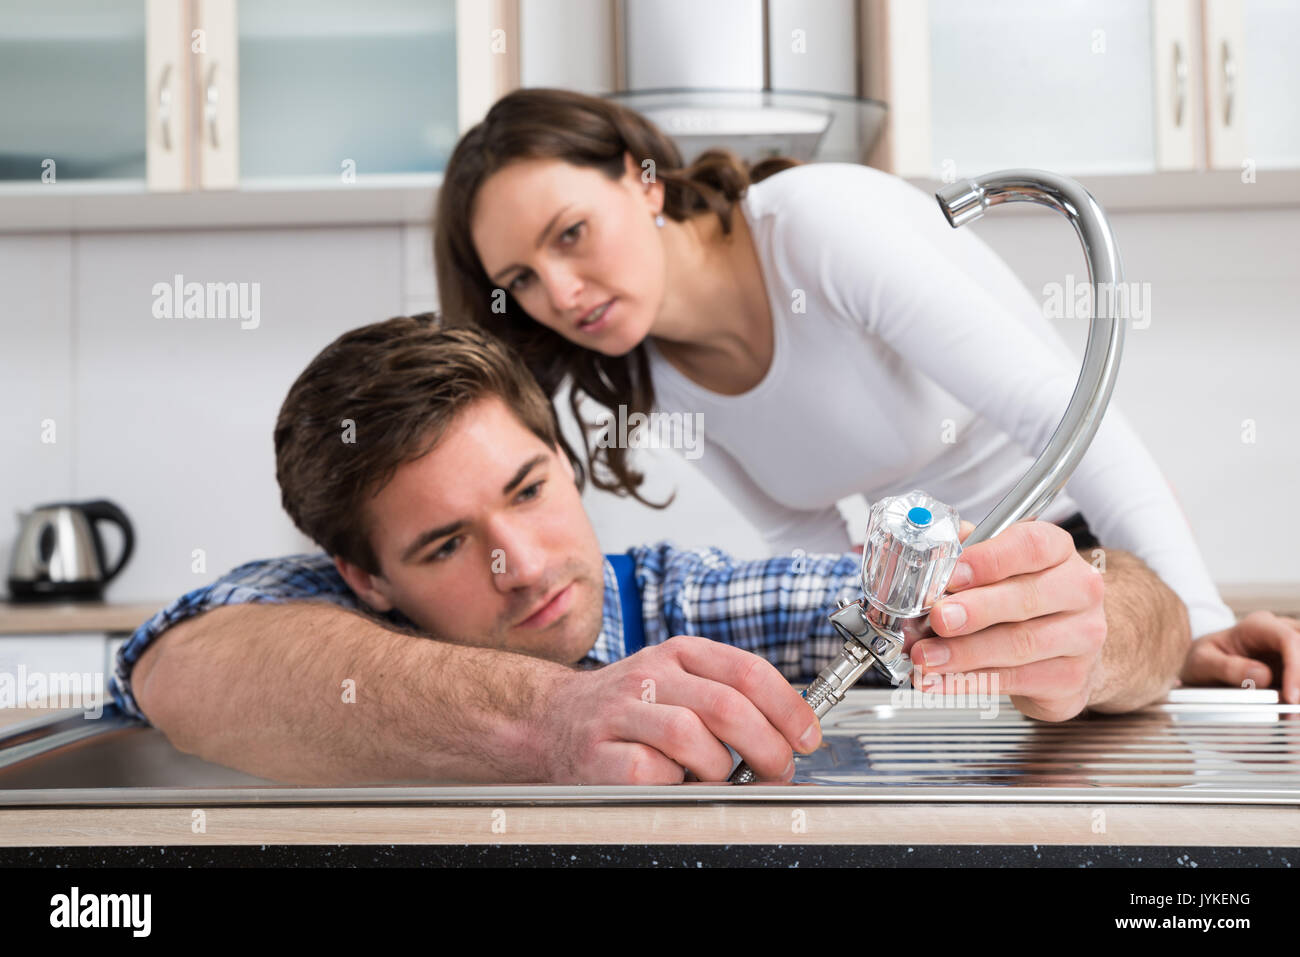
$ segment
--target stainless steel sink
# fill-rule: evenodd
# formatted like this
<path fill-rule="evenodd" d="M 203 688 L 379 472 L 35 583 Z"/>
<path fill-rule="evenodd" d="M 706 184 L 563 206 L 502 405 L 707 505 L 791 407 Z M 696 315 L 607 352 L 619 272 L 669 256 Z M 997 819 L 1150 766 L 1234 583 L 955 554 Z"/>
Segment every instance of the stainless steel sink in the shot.
<path fill-rule="evenodd" d="M 63 790 L 68 789 L 120 789 L 198 786 L 228 786 L 270 783 L 262 779 L 204 761 L 175 749 L 159 730 L 121 715 L 116 706 L 108 705 L 98 719 L 87 719 L 81 710 L 65 711 L 0 730 L 0 802 L 5 803 L 13 791 L 31 789 Z"/>
<path fill-rule="evenodd" d="M 1024 718 L 1005 697 L 970 702 L 968 707 L 935 706 L 944 699 L 888 689 L 852 690 L 841 705 L 823 719 L 824 747 L 799 762 L 794 786 L 692 784 L 675 787 L 505 786 L 426 785 L 323 788 L 281 785 L 200 760 L 175 749 L 158 730 L 125 718 L 111 707 L 97 720 L 86 720 L 80 711 L 61 713 L 0 730 L 0 806 L 133 806 L 207 804 L 599 803 L 705 801 L 914 801 L 1300 804 L 1300 706 L 1279 704 L 1276 692 L 1217 689 L 1173 691 L 1162 703 L 1125 715 L 1093 715 L 1060 724 Z"/>

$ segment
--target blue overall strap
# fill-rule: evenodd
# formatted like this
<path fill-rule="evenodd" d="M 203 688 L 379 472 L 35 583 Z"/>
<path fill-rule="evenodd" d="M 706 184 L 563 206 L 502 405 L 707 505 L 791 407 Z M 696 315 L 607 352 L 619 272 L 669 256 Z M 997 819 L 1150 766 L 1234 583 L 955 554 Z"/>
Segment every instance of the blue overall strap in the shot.
<path fill-rule="evenodd" d="M 623 625 L 623 633 L 626 655 L 630 656 L 644 647 L 644 634 L 640 592 L 635 579 L 635 568 L 633 558 L 626 554 L 606 556 L 613 568 L 618 585 Z"/>

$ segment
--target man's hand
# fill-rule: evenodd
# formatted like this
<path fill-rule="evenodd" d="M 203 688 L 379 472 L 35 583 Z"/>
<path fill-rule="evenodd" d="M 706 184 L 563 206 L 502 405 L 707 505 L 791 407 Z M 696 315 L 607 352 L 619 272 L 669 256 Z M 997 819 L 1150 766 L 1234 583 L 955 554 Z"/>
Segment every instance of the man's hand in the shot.
<path fill-rule="evenodd" d="M 1282 701 L 1300 705 L 1300 620 L 1282 616 L 1266 611 L 1256 611 L 1246 616 L 1232 628 L 1204 635 L 1193 641 L 1179 676 L 1184 685 L 1193 686 L 1226 684 L 1241 688 L 1252 680 L 1255 687 L 1265 688 L 1277 685 L 1282 689 Z"/>
<path fill-rule="evenodd" d="M 731 744 L 761 780 L 787 782 L 793 778 L 793 749 L 810 754 L 821 742 L 820 725 L 813 710 L 772 664 L 755 654 L 702 637 L 678 636 L 595 671 L 576 671 L 556 680 L 544 697 L 545 711 L 536 729 L 545 780 L 559 783 L 656 784 L 682 783 L 688 770 L 702 781 L 725 781 L 735 763 L 723 742 Z"/>
<path fill-rule="evenodd" d="M 1099 672 L 1107 633 L 1102 575 L 1079 555 L 1068 532 L 1050 522 L 1019 521 L 992 538 L 963 551 L 946 590 L 957 597 L 945 597 L 930 611 L 929 626 L 939 638 L 910 637 L 904 647 L 915 663 L 914 680 L 938 679 L 934 691 L 974 690 L 956 679 L 955 674 L 987 673 L 991 691 L 1009 694 L 1017 709 L 1028 716 L 1051 721 L 1063 721 L 1079 714 L 1087 705 Z M 975 526 L 963 521 L 960 537 L 963 542 Z M 963 565 L 971 570 L 968 582 L 959 578 Z"/>

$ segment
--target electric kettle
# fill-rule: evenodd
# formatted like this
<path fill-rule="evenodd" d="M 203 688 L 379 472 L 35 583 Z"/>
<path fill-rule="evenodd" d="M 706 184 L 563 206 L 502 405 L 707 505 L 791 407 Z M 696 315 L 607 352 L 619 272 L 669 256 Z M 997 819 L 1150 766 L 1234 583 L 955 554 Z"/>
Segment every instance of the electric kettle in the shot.
<path fill-rule="evenodd" d="M 121 572 L 132 553 L 134 545 L 133 526 L 122 509 L 106 499 L 79 503 L 56 503 L 40 506 L 27 513 L 19 513 L 20 529 L 13 552 L 7 584 L 11 599 L 15 602 L 53 600 L 101 600 L 104 586 Z M 122 530 L 123 540 L 121 552 L 111 569 L 107 570 L 103 543 L 96 525 L 102 521 L 112 522 Z"/>

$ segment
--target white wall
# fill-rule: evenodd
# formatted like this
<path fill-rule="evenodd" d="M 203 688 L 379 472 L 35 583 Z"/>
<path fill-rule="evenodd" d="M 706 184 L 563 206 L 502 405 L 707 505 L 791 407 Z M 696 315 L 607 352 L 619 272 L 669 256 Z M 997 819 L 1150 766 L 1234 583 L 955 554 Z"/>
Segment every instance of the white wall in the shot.
<path fill-rule="evenodd" d="M 412 226 L 0 236 L 0 557 L 6 563 L 17 527 L 11 511 L 51 500 L 108 497 L 122 505 L 137 523 L 137 555 L 108 593 L 114 601 L 165 601 L 250 559 L 312 548 L 281 512 L 270 438 L 274 417 L 291 381 L 318 350 L 343 330 L 400 313 L 426 310 L 436 303 L 425 228 Z M 1130 280 L 1152 283 L 1151 328 L 1130 331 L 1116 397 L 1166 471 L 1218 582 L 1300 580 L 1300 522 L 1294 497 L 1300 475 L 1300 378 L 1295 371 L 1300 329 L 1294 321 L 1300 286 L 1294 266 L 1300 210 L 1116 214 L 1112 218 Z M 588 509 L 607 551 L 666 537 L 684 545 L 716 544 L 744 556 L 762 555 L 761 542 L 736 511 L 672 451 L 639 453 L 652 498 L 677 489 L 677 502 L 662 513 L 604 493 L 587 492 Z M 996 211 L 976 227 L 1035 291 L 1084 270 L 1071 230 L 1051 212 L 997 216 Z M 242 331 L 233 320 L 157 320 L 151 316 L 151 286 L 178 273 L 196 280 L 261 282 L 260 328 Z M 1067 319 L 1062 333 L 1081 356 L 1086 323 Z M 40 423 L 47 417 L 57 422 L 57 442 L 41 444 Z M 1256 420 L 1257 442 L 1241 442 L 1242 419 Z M 205 550 L 206 573 L 192 572 L 192 552 Z"/>
<path fill-rule="evenodd" d="M 1300 581 L 1300 513 L 1295 504 L 1300 485 L 1300 327 L 1296 324 L 1300 279 L 1297 267 L 1300 208 L 1269 210 L 1117 213 L 1110 216 L 1128 281 L 1151 284 L 1150 328 L 1128 330 L 1121 371 L 1114 397 L 1162 467 L 1192 527 L 1213 578 L 1219 583 Z M 1071 271 L 1079 282 L 1087 276 L 1077 241 L 1059 216 L 1043 209 L 1024 216 L 988 216 L 974 227 L 1007 260 L 1036 295 Z M 1086 320 L 1062 320 L 1063 334 L 1081 358 L 1086 334 Z M 1256 441 L 1243 442 L 1243 421 L 1255 421 Z"/>
<path fill-rule="evenodd" d="M 0 553 L 7 562 L 17 530 L 11 511 L 55 500 L 107 498 L 122 506 L 136 526 L 136 554 L 107 593 L 115 601 L 163 601 L 210 580 L 248 559 L 313 549 L 280 509 L 272 442 L 274 420 L 288 387 L 312 356 L 342 331 L 402 312 L 403 231 L 397 227 L 337 229 L 180 231 L 0 237 L 0 473 Z M 153 286 L 180 274 L 188 281 L 258 284 L 260 324 L 246 330 L 237 319 L 161 319 L 153 317 Z M 42 443 L 42 421 L 55 420 L 55 442 Z M 114 533 L 107 551 L 117 554 Z"/>

